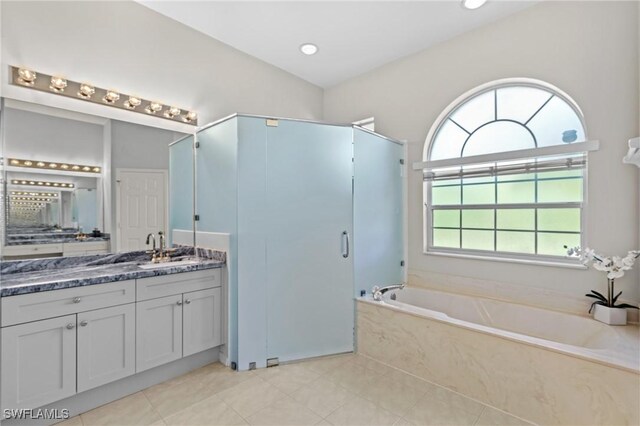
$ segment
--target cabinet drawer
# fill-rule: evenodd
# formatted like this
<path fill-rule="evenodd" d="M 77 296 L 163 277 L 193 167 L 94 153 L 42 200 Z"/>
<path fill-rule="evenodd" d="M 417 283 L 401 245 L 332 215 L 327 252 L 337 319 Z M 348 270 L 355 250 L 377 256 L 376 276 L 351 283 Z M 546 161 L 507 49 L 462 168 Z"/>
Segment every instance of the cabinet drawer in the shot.
<path fill-rule="evenodd" d="M 26 256 L 31 255 L 61 253 L 63 252 L 63 244 L 31 244 L 23 245 L 5 246 L 3 249 L 3 254 L 6 256 Z"/>
<path fill-rule="evenodd" d="M 1 325 L 5 326 L 75 313 L 133 302 L 135 301 L 135 280 L 130 280 L 119 282 L 109 283 L 29 294 L 7 297 L 1 299 L 2 308 Z"/>
<path fill-rule="evenodd" d="M 94 251 L 106 251 L 108 248 L 108 241 L 98 241 L 96 242 L 86 242 L 68 243 L 64 243 L 63 247 L 63 251 L 65 255 L 69 254 L 72 255 L 75 253 L 82 253 Z"/>
<path fill-rule="evenodd" d="M 218 287 L 221 285 L 221 276 L 220 269 L 207 270 L 174 274 L 156 277 L 138 279 L 136 283 L 136 292 L 138 301 L 151 299 L 211 288 Z"/>

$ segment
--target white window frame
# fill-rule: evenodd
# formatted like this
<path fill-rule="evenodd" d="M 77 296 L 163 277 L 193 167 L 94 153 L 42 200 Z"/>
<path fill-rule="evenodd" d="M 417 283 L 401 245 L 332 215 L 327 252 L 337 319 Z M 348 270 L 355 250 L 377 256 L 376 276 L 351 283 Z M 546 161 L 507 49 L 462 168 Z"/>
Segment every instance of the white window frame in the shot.
<path fill-rule="evenodd" d="M 432 181 L 423 181 L 423 255 L 445 256 L 459 258 L 554 266 L 581 269 L 586 268 L 574 258 L 536 254 L 515 253 L 472 249 L 433 247 L 433 210 L 454 210 L 516 208 L 536 209 L 545 208 L 580 208 L 580 243 L 582 247 L 587 247 L 587 217 L 588 167 L 585 166 L 583 176 L 583 202 L 505 204 L 469 205 L 451 205 L 435 207 L 431 205 Z M 548 90 L 571 106 L 579 117 L 587 140 L 587 129 L 582 111 L 573 99 L 556 87 L 542 81 L 523 78 L 511 78 L 489 82 L 473 89 L 460 96 L 441 112 L 428 134 L 424 145 L 423 156 L 424 161 L 412 164 L 414 170 L 422 170 L 429 168 L 481 163 L 567 153 L 580 151 L 585 152 L 599 150 L 599 141 L 593 141 L 522 150 L 440 160 L 429 161 L 434 139 L 440 129 L 454 110 L 469 100 L 486 92 L 512 86 L 528 86 Z M 536 227 L 532 232 L 537 235 L 537 220 Z M 496 227 L 487 230 L 497 231 Z M 494 212 L 494 221 L 497 216 Z"/>

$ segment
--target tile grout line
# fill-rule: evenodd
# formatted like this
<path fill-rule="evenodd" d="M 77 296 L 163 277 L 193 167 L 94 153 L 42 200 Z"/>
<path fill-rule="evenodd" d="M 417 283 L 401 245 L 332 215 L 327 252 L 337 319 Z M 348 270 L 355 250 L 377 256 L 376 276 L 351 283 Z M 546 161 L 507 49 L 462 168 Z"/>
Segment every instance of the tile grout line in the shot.
<path fill-rule="evenodd" d="M 155 406 L 147 396 L 143 389 L 141 392 L 145 399 L 149 404 L 153 412 L 155 412 L 163 423 L 166 425 L 168 424 L 165 421 L 165 417 L 161 415 L 159 411 L 157 410 Z"/>

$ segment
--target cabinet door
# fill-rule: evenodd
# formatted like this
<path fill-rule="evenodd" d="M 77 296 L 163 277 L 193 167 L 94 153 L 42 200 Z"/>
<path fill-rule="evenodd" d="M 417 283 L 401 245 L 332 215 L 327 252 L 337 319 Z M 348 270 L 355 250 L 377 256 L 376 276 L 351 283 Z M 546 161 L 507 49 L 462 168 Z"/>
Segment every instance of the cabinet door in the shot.
<path fill-rule="evenodd" d="M 182 358 L 182 295 L 175 295 L 137 303 L 136 318 L 136 371 L 139 372 Z"/>
<path fill-rule="evenodd" d="M 78 314 L 78 350 L 77 379 L 78 393 L 117 380 L 135 373 L 135 303 L 109 308 L 101 309 Z"/>
<path fill-rule="evenodd" d="M 3 409 L 22 408 L 36 408 L 73 395 L 76 391 L 76 314 L 3 328 L 0 330 L 2 343 L 1 387 Z"/>
<path fill-rule="evenodd" d="M 221 292 L 219 287 L 217 288 L 187 293 L 183 295 L 184 304 L 183 307 L 183 356 L 187 356 L 201 351 L 215 347 L 221 344 L 221 303 L 220 298 Z"/>

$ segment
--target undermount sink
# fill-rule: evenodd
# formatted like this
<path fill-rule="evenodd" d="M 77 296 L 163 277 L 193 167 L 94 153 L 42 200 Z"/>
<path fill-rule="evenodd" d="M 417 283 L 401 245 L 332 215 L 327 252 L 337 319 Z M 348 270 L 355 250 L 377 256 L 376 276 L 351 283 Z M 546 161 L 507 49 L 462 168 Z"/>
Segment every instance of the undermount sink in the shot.
<path fill-rule="evenodd" d="M 154 269 L 171 267 L 184 266 L 194 265 L 199 263 L 199 261 L 194 259 L 187 259 L 189 260 L 174 261 L 155 263 L 151 263 L 137 265 L 142 269 Z"/>

